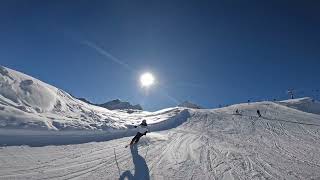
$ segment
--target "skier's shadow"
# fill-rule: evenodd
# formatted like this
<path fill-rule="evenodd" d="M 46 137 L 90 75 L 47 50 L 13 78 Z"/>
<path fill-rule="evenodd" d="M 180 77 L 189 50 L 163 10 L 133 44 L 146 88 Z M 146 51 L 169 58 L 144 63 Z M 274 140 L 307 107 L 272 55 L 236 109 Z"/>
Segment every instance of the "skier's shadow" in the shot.
<path fill-rule="evenodd" d="M 150 180 L 149 169 L 144 158 L 138 153 L 138 149 L 137 145 L 132 145 L 134 146 L 130 147 L 131 152 L 135 170 L 133 176 L 130 170 L 128 170 L 122 173 L 119 179 L 120 180 L 126 180 L 124 179 L 131 180 Z"/>

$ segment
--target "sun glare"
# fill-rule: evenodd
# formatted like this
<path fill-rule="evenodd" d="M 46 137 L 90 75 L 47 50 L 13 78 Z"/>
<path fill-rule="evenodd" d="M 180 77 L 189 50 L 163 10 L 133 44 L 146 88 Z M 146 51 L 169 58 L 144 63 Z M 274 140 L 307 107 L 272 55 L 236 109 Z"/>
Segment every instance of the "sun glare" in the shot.
<path fill-rule="evenodd" d="M 142 74 L 140 77 L 140 82 L 143 88 L 144 87 L 149 87 L 154 84 L 155 79 L 153 75 L 152 74 L 147 72 L 147 73 Z"/>

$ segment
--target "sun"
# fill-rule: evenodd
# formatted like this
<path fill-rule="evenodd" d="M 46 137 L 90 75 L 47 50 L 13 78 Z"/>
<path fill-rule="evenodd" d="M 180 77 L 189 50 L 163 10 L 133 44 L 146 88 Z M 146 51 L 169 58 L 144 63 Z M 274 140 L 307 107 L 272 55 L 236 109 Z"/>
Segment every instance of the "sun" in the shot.
<path fill-rule="evenodd" d="M 142 87 L 149 87 L 153 85 L 155 80 L 154 76 L 150 73 L 148 72 L 145 73 L 140 76 L 140 82 Z"/>

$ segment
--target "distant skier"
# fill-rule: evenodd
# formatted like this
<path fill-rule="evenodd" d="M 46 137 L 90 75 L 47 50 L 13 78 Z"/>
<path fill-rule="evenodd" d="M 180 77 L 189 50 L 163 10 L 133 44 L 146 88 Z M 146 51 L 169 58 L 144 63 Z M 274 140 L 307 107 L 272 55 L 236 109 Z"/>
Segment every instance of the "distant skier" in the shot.
<path fill-rule="evenodd" d="M 146 133 L 150 132 L 150 131 L 146 122 L 146 120 L 143 120 L 141 124 L 137 126 L 133 126 L 136 128 L 138 128 L 138 132 L 137 133 L 134 137 L 130 143 L 130 146 L 134 144 L 138 143 L 138 142 L 143 135 L 146 135 Z M 128 146 L 127 144 L 126 148 Z"/>
<path fill-rule="evenodd" d="M 238 109 L 237 108 L 235 113 L 237 114 L 240 114 Z"/>
<path fill-rule="evenodd" d="M 260 110 L 257 110 L 257 113 L 260 118 L 261 116 Z"/>

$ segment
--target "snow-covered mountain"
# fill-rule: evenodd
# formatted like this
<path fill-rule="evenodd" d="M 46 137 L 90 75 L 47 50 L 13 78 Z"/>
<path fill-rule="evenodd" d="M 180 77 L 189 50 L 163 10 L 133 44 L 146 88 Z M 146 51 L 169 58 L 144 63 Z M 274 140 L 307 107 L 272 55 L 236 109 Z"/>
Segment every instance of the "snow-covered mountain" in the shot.
<path fill-rule="evenodd" d="M 100 104 L 96 104 L 91 102 L 84 98 L 76 98 L 78 99 L 89 104 L 97 106 L 103 107 L 110 110 L 143 110 L 143 109 L 140 104 L 132 105 L 131 103 L 124 101 L 122 101 L 119 99 L 112 100 L 105 103 Z"/>
<path fill-rule="evenodd" d="M 188 101 L 185 101 L 183 102 L 177 106 L 179 107 L 183 107 L 197 109 L 204 109 L 202 107 L 198 105 Z"/>
<path fill-rule="evenodd" d="M 84 102 L 75 98 L 64 91 L 25 74 L 16 71 L 2 66 L 0 68 L 0 129 L 20 129 L 65 130 L 109 130 L 126 129 L 131 126 L 140 122 L 142 118 L 147 119 L 150 124 L 156 124 L 171 117 L 178 115 L 183 110 L 178 108 L 172 108 L 156 112 L 134 111 L 130 115 L 125 111 L 111 111 L 107 109 Z M 123 105 L 129 105 L 126 103 L 119 103 L 106 103 L 105 107 L 113 107 L 117 106 L 119 108 Z"/>
<path fill-rule="evenodd" d="M 121 101 L 120 99 L 116 99 L 102 104 L 98 104 L 98 106 L 106 108 L 110 110 L 114 110 L 119 109 L 123 110 L 127 109 L 138 110 L 143 110 L 141 106 L 139 104 L 135 105 L 131 105 L 129 102 Z"/>

